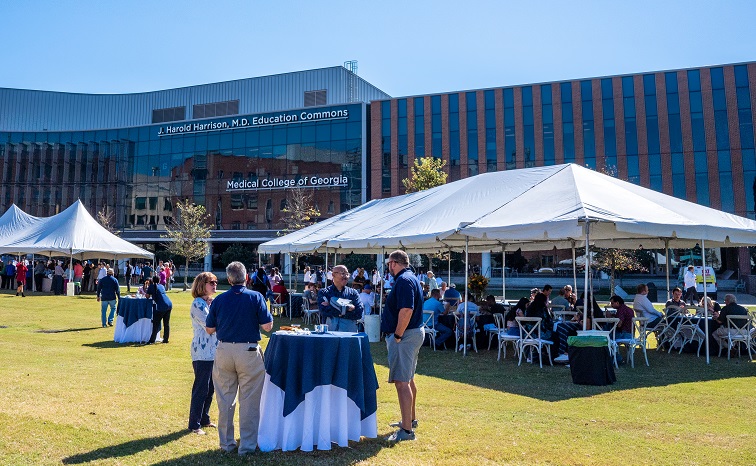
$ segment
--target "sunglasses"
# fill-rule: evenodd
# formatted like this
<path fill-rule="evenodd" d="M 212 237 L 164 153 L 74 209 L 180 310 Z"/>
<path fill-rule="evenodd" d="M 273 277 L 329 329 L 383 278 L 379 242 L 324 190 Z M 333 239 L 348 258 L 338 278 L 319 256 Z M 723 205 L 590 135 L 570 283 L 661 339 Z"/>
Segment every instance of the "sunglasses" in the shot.
<path fill-rule="evenodd" d="M 214 286 L 217 286 L 218 282 L 215 280 L 210 280 L 212 281 L 208 281 L 207 283 Z"/>

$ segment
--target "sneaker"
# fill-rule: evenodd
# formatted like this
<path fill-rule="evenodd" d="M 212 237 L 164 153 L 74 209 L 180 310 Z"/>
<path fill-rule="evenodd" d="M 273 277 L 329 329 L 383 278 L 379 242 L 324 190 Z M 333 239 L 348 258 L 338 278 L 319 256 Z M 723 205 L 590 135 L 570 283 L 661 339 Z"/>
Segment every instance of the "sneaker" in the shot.
<path fill-rule="evenodd" d="M 531 363 L 533 362 L 531 357 L 529 355 L 526 360 L 526 362 L 530 364 Z"/>
<path fill-rule="evenodd" d="M 191 432 L 198 435 L 206 435 L 206 433 L 203 429 L 199 428 L 197 429 L 192 429 Z"/>
<path fill-rule="evenodd" d="M 398 442 L 408 440 L 415 440 L 415 435 L 414 431 L 407 431 L 401 428 L 394 433 L 387 437 L 386 441 L 393 442 Z"/>
<path fill-rule="evenodd" d="M 217 425 L 215 423 L 211 422 L 204 424 L 200 427 L 211 428 L 217 428 Z"/>
<path fill-rule="evenodd" d="M 397 422 L 389 424 L 390 427 L 400 428 L 402 427 L 401 422 L 402 421 L 397 421 Z M 412 429 L 416 429 L 418 426 L 418 422 L 415 418 L 415 420 L 412 420 Z"/>
<path fill-rule="evenodd" d="M 569 358 L 567 354 L 565 353 L 553 359 L 553 362 L 560 363 L 565 363 L 569 362 Z"/>

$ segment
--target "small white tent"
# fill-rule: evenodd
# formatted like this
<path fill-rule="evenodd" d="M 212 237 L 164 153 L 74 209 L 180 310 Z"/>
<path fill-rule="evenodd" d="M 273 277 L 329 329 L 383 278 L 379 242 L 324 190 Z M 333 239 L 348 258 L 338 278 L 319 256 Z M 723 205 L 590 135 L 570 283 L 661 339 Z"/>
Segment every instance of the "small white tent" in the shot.
<path fill-rule="evenodd" d="M 72 256 L 78 259 L 86 259 L 104 257 L 117 259 L 122 258 L 141 257 L 152 258 L 153 254 L 128 242 L 111 233 L 99 224 L 88 212 L 81 202 L 77 201 L 64 211 L 54 216 L 40 219 L 32 224 L 22 228 L 19 233 L 13 234 L 8 241 L 0 241 L 0 253 L 34 253 L 48 255 L 59 255 Z"/>
<path fill-rule="evenodd" d="M 0 247 L 21 237 L 25 231 L 28 231 L 45 220 L 40 218 L 32 216 L 26 213 L 14 204 L 0 217 Z M 16 252 L 14 251 L 6 251 L 9 252 Z"/>

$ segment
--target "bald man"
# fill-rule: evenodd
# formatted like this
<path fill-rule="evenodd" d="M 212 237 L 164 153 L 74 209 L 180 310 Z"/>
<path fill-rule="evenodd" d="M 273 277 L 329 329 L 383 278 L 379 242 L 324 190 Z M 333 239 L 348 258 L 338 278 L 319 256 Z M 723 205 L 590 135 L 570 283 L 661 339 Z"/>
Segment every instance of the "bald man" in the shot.
<path fill-rule="evenodd" d="M 358 291 L 353 288 L 347 286 L 350 276 L 349 272 L 346 266 L 342 265 L 338 265 L 332 268 L 333 283 L 320 291 L 318 299 L 321 316 L 327 318 L 326 323 L 330 332 L 331 331 L 358 332 L 356 321 L 362 318 L 364 310 Z"/>

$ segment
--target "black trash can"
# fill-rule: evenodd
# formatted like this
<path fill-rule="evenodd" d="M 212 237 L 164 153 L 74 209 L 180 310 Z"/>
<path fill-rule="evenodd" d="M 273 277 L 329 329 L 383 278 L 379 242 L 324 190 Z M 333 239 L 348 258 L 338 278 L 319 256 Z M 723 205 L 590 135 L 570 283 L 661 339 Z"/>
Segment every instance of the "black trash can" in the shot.
<path fill-rule="evenodd" d="M 584 385 L 608 385 L 617 382 L 612 359 L 610 355 L 606 337 L 600 336 L 569 336 L 568 341 L 568 352 L 571 374 L 574 383 Z"/>
<path fill-rule="evenodd" d="M 658 291 L 656 286 L 654 282 L 648 282 L 647 285 L 648 289 L 648 293 L 647 297 L 652 303 L 654 302 L 658 302 Z"/>

